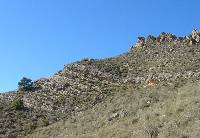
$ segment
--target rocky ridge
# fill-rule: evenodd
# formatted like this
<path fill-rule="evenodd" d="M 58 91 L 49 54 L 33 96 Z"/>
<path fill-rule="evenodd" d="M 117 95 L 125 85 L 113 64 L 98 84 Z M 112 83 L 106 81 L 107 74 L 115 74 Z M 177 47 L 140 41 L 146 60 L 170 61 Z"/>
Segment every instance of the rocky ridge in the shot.
<path fill-rule="evenodd" d="M 196 29 L 194 29 L 190 35 L 182 37 L 177 37 L 177 36 L 170 33 L 167 33 L 163 32 L 157 37 L 150 35 L 146 37 L 148 38 L 142 37 L 138 37 L 138 42 L 137 40 L 136 46 L 135 44 L 132 48 L 136 47 L 135 46 L 139 48 L 140 47 L 144 46 L 144 45 L 148 46 L 152 44 L 161 45 L 165 43 L 168 43 L 179 44 L 183 43 L 191 45 L 195 44 L 200 42 L 200 31 L 199 31 Z"/>
<path fill-rule="evenodd" d="M 191 80 L 195 81 L 199 80 L 200 74 L 200 32 L 194 29 L 190 35 L 183 37 L 178 37 L 169 33 L 162 33 L 157 37 L 151 36 L 151 35 L 146 38 L 142 37 L 138 37 L 138 42 L 126 53 L 115 57 L 102 60 L 90 59 L 86 59 L 71 64 L 65 65 L 64 69 L 52 76 L 47 78 L 42 78 L 34 82 L 34 90 L 27 92 L 20 92 L 0 94 L 0 101 L 7 103 L 12 102 L 16 97 L 21 96 L 25 107 L 22 111 L 14 111 L 3 107 L 1 111 L 0 122 L 1 127 L 0 132 L 0 137 L 13 135 L 22 136 L 41 126 L 40 122 L 42 119 L 43 125 L 51 124 L 59 120 L 70 117 L 79 112 L 85 111 L 88 109 L 92 108 L 97 104 L 104 102 L 107 97 L 111 96 L 113 92 L 120 88 L 124 88 L 131 87 L 135 89 L 150 87 L 158 85 L 174 87 L 181 87 L 187 80 Z M 21 114 L 31 125 L 29 126 L 31 130 L 27 130 L 23 125 L 21 126 L 17 125 L 19 121 L 20 117 L 13 120 L 4 129 L 5 122 L 9 122 L 10 120 L 16 114 Z"/>

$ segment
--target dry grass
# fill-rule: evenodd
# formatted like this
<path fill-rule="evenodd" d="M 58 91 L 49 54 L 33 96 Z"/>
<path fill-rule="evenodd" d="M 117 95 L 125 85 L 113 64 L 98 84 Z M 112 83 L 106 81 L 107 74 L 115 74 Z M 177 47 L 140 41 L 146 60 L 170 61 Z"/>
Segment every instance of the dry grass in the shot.
<path fill-rule="evenodd" d="M 125 90 L 122 89 L 114 93 L 114 95 L 106 100 L 106 102 L 99 104 L 93 108 L 83 112 L 78 113 L 71 118 L 65 121 L 59 122 L 50 126 L 40 129 L 38 129 L 32 134 L 26 137 L 29 138 L 71 138 L 199 138 L 200 136 L 200 81 L 195 83 L 189 83 L 179 88 L 175 88 L 168 86 L 163 87 L 159 85 L 151 87 L 142 88 L 138 89 L 128 88 Z"/>

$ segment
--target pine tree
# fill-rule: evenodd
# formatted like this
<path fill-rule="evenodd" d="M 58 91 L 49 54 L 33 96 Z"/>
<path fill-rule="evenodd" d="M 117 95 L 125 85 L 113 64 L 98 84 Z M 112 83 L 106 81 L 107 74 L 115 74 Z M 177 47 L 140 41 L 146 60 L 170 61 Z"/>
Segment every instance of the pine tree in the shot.
<path fill-rule="evenodd" d="M 24 91 L 28 91 L 33 89 L 33 83 L 31 79 L 24 77 L 19 81 L 21 82 L 18 82 L 18 86 L 19 90 Z"/>

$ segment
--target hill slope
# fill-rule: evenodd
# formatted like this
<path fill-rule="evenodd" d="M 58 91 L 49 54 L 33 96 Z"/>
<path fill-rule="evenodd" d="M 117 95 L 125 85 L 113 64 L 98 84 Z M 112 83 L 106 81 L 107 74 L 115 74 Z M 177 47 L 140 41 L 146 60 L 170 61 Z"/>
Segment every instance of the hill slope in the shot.
<path fill-rule="evenodd" d="M 40 79 L 34 82 L 34 89 L 27 92 L 18 92 L 2 94 L 0 96 L 1 101 L 0 128 L 0 137 L 28 137 L 97 137 L 180 137 L 184 138 L 189 137 L 200 137 L 199 129 L 200 125 L 199 82 L 200 74 L 200 33 L 195 29 L 190 36 L 178 37 L 168 33 L 161 33 L 158 37 L 148 36 L 147 38 L 139 37 L 135 46 L 131 48 L 128 52 L 116 57 L 101 60 L 87 59 L 67 65 L 52 77 Z M 21 110 L 14 110 L 9 106 L 19 97 L 22 99 L 24 106 Z"/>
<path fill-rule="evenodd" d="M 38 129 L 32 134 L 27 136 L 27 138 L 34 138 L 36 137 L 43 138 L 109 138 L 113 137 L 114 138 L 163 138 L 169 137 L 172 138 L 198 138 L 200 135 L 200 101 L 199 103 L 200 97 L 199 93 L 200 91 L 200 82 L 193 83 L 189 82 L 183 86 L 176 89 L 169 87 L 157 86 L 152 88 L 134 89 L 118 90 L 113 96 L 108 98 L 106 102 L 98 104 L 93 108 L 83 112 L 80 112 L 65 121 L 61 121 L 45 128 Z"/>

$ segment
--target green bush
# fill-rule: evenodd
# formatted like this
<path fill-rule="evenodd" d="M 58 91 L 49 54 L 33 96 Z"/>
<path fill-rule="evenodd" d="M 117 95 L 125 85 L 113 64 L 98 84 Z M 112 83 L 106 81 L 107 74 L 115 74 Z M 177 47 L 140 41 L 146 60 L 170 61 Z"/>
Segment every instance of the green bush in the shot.
<path fill-rule="evenodd" d="M 21 99 L 17 99 L 11 102 L 11 108 L 15 110 L 20 110 L 24 108 L 24 104 L 22 100 Z"/>
<path fill-rule="evenodd" d="M 24 91 L 28 91 L 33 89 L 33 83 L 31 79 L 24 77 L 19 81 L 21 82 L 18 82 L 18 86 L 19 90 Z"/>

